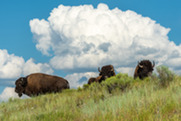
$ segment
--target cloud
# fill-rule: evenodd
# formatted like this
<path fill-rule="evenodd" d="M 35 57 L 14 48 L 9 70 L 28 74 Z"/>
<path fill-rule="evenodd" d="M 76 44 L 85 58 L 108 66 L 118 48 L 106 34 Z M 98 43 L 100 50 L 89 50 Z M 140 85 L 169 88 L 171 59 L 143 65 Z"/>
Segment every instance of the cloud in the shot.
<path fill-rule="evenodd" d="M 53 73 L 53 71 L 50 66 L 51 65 L 45 64 L 47 63 L 41 64 L 43 63 L 37 63 L 39 64 L 34 63 L 33 59 L 31 58 L 25 62 L 26 61 L 22 58 L 24 57 L 15 56 L 14 54 L 9 54 L 7 50 L 1 50 L 0 48 L 0 80 L 1 78 L 0 82 L 3 79 L 12 79 L 17 78 L 21 76 L 25 76 L 31 73 L 38 72 L 49 73 L 49 74 Z"/>
<path fill-rule="evenodd" d="M 38 19 L 34 19 L 33 23 L 31 23 L 31 27 L 32 26 L 35 28 L 31 29 L 32 33 L 36 33 L 36 35 L 34 36 L 36 40 L 37 38 L 38 42 L 36 46 L 36 48 L 42 52 L 43 54 L 48 55 L 49 55 L 48 51 L 50 50 L 50 46 L 48 45 L 51 45 L 50 36 L 50 27 L 48 22 L 44 20 L 39 21 Z"/>
<path fill-rule="evenodd" d="M 136 65 L 134 68 L 130 67 L 122 67 L 114 69 L 117 71 L 115 72 L 122 73 L 126 73 L 130 76 L 133 76 L 135 69 Z"/>
<path fill-rule="evenodd" d="M 155 61 L 157 65 L 165 65 L 170 67 L 175 71 L 181 70 L 181 64 L 179 60 L 181 60 L 181 45 L 178 46 L 173 42 L 169 40 L 168 35 L 170 28 L 165 28 L 155 21 L 148 17 L 145 17 L 131 10 L 123 11 L 117 8 L 111 10 L 107 5 L 103 4 L 99 4 L 96 9 L 91 5 L 69 6 L 60 5 L 58 8 L 54 8 L 50 14 L 47 20 L 34 19 L 30 21 L 31 30 L 34 36 L 37 41 L 36 45 L 37 49 L 45 55 L 52 55 L 50 62 L 54 69 L 68 70 L 72 70 L 76 73 L 77 70 L 83 70 L 82 72 L 108 64 L 112 64 L 121 72 L 126 72 L 133 71 L 138 61 L 145 59 L 150 59 L 151 61 Z M 134 72 L 129 73 L 133 74 Z"/>
<path fill-rule="evenodd" d="M 17 93 L 15 93 L 14 88 L 10 87 L 6 87 L 0 96 L 0 102 L 3 101 L 8 101 L 9 98 L 19 98 Z"/>
<path fill-rule="evenodd" d="M 32 73 L 36 73 L 41 72 L 49 74 L 52 74 L 53 72 L 53 71 L 50 66 L 51 65 L 49 65 L 46 63 L 42 64 L 42 63 L 35 64 L 33 59 L 31 57 L 24 65 L 23 69 L 23 73 L 24 75 L 28 75 Z"/>
<path fill-rule="evenodd" d="M 6 87 L 2 93 L 1 95 L 0 93 L 0 102 L 4 101 L 5 102 L 9 100 L 10 98 L 15 99 L 15 98 L 19 98 L 18 94 L 14 91 L 15 89 L 11 87 Z M 24 95 L 20 98 L 22 99 L 29 98 L 31 97 L 29 97 L 25 95 Z"/>
<path fill-rule="evenodd" d="M 24 62 L 25 63 L 23 58 L 21 57 L 16 56 L 13 54 L 8 54 L 7 50 L 1 50 L 0 48 L 0 78 L 14 78 L 20 75 L 21 75 L 23 66 Z"/>
<path fill-rule="evenodd" d="M 98 75 L 98 73 L 92 72 L 88 72 L 84 73 L 76 73 L 70 74 L 66 76 L 65 75 L 65 79 L 67 79 L 69 81 L 71 89 L 72 88 L 82 87 L 84 85 L 82 84 L 87 84 L 88 83 L 88 79 L 91 77 L 97 77 Z"/>

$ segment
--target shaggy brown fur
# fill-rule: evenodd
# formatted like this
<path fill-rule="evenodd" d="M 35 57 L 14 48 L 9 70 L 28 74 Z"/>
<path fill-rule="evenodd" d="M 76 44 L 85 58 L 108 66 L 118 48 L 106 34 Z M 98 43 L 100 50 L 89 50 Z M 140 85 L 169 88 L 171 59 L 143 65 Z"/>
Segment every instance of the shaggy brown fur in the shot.
<path fill-rule="evenodd" d="M 88 84 L 91 84 L 93 82 L 97 82 L 101 83 L 102 81 L 107 79 L 108 77 L 115 76 L 116 75 L 114 69 L 115 68 L 111 65 L 105 65 L 107 66 L 103 66 L 100 71 L 100 68 L 98 68 L 99 73 L 100 72 L 98 77 L 96 78 L 92 77 L 88 80 Z"/>
<path fill-rule="evenodd" d="M 26 77 L 20 77 L 20 78 L 16 80 L 15 85 L 16 83 L 15 92 L 18 93 L 19 97 L 21 97 L 23 93 L 29 96 L 36 96 L 40 94 L 50 93 L 55 92 L 61 92 L 63 88 L 64 89 L 70 89 L 68 81 L 60 77 L 56 76 L 49 75 L 40 73 L 33 73 L 35 74 L 31 74 Z"/>
<path fill-rule="evenodd" d="M 92 77 L 88 80 L 88 84 L 90 84 L 94 82 L 99 82 L 99 81 L 102 77 L 103 76 L 99 76 L 96 78 Z"/>
<path fill-rule="evenodd" d="M 107 66 L 103 66 L 100 71 L 99 67 L 98 70 L 100 72 L 99 75 L 103 77 L 99 80 L 99 82 L 103 82 L 102 81 L 107 79 L 108 78 L 112 76 L 115 76 L 116 75 L 114 69 L 113 65 L 105 65 Z"/>
<path fill-rule="evenodd" d="M 138 62 L 138 64 L 135 69 L 134 76 L 134 78 L 140 77 L 138 78 L 142 79 L 151 75 L 153 70 L 154 70 L 154 67 L 155 65 L 153 60 L 153 64 L 148 60 L 143 60 L 140 62 Z"/>

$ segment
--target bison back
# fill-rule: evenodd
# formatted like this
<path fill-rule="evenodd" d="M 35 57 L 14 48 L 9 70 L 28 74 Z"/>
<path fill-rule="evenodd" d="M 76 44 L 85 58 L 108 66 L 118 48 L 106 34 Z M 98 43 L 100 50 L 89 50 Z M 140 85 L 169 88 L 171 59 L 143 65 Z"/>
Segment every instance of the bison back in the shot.
<path fill-rule="evenodd" d="M 32 74 L 27 77 L 28 84 L 28 88 L 31 90 L 35 91 L 36 92 L 44 92 L 42 93 L 51 92 L 55 92 L 60 91 L 60 90 L 69 88 L 69 84 L 68 81 L 63 78 L 56 76 L 49 75 L 40 73 L 34 73 L 36 74 Z"/>

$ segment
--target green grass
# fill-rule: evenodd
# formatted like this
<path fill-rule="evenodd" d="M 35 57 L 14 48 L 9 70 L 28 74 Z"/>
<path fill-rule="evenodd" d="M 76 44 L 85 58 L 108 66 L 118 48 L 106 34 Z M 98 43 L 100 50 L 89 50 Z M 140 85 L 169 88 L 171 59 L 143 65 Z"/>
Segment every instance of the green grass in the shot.
<path fill-rule="evenodd" d="M 100 84 L 94 83 L 90 86 L 86 85 L 82 88 L 66 90 L 61 93 L 43 95 L 29 99 L 10 99 L 8 102 L 0 104 L 0 121 L 53 121 L 126 121 L 145 121 L 149 120 L 154 121 L 181 121 L 181 77 L 172 73 L 167 69 L 163 67 L 158 67 L 162 69 L 160 74 L 156 75 L 151 78 L 147 78 L 143 80 L 136 79 L 136 80 L 126 74 L 119 74 L 115 77 L 109 78 L 104 82 Z"/>

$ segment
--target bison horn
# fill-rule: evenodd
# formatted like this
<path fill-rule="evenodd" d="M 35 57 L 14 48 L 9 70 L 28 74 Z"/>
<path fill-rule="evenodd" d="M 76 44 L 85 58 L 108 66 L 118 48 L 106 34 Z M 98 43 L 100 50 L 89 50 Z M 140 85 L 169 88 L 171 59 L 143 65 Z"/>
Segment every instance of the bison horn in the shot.
<path fill-rule="evenodd" d="M 155 65 L 155 62 L 153 61 L 152 67 L 156 66 Z"/>
<path fill-rule="evenodd" d="M 141 68 L 143 68 L 143 65 L 139 65 L 141 64 L 137 65 Z"/>
<path fill-rule="evenodd" d="M 98 71 L 101 72 L 100 67 L 98 67 Z"/>

